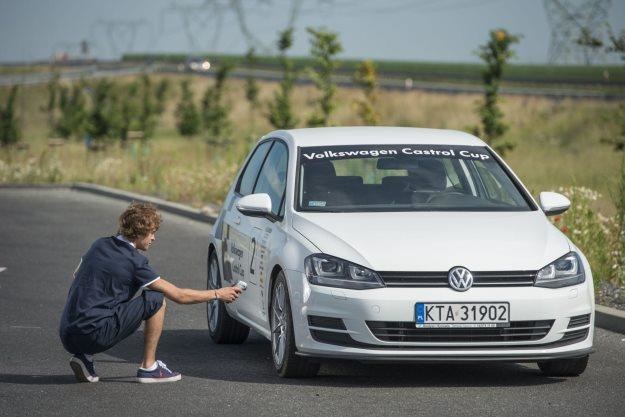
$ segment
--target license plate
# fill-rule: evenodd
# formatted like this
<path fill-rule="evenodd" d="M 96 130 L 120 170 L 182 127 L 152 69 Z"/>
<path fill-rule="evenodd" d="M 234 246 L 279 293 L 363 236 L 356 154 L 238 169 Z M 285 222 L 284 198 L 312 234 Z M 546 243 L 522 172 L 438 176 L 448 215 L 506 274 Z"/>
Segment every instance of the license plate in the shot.
<path fill-rule="evenodd" d="M 434 328 L 482 327 L 509 327 L 509 303 L 505 302 L 497 303 L 418 303 L 415 304 L 415 323 L 417 328 L 423 328 L 427 327 Z"/>

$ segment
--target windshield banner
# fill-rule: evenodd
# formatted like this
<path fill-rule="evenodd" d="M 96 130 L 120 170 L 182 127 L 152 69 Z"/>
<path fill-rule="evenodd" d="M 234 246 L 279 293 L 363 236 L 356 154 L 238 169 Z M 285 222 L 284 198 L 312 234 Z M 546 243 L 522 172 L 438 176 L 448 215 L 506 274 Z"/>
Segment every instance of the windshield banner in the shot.
<path fill-rule="evenodd" d="M 301 162 L 305 163 L 309 161 L 322 160 L 353 159 L 385 157 L 404 157 L 409 158 L 414 157 L 418 158 L 429 157 L 442 157 L 458 159 L 465 159 L 486 161 L 492 159 L 491 155 L 485 147 L 473 146 L 418 145 L 410 144 L 408 145 L 369 145 L 309 147 L 300 148 L 301 156 Z"/>

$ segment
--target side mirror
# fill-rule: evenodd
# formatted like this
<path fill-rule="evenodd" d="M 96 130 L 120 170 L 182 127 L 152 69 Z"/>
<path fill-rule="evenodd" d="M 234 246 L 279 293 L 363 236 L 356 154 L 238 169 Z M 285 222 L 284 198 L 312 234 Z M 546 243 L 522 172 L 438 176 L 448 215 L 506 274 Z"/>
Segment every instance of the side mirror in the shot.
<path fill-rule="evenodd" d="M 540 205 L 545 214 L 549 216 L 560 214 L 566 211 L 570 206 L 570 201 L 568 198 L 561 194 L 553 192 L 541 192 L 539 196 Z"/>
<path fill-rule="evenodd" d="M 262 217 L 271 214 L 272 205 L 271 200 L 268 194 L 264 193 L 259 193 L 257 194 L 251 194 L 243 197 L 236 202 L 236 207 L 238 211 L 245 215 L 250 216 L 258 216 Z"/>

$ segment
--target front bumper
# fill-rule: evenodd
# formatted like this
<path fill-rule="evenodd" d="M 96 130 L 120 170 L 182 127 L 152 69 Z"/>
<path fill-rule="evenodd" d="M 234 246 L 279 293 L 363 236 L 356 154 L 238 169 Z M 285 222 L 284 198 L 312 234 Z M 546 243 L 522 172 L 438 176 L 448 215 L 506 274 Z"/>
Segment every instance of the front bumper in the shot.
<path fill-rule="evenodd" d="M 393 362 L 416 361 L 442 362 L 455 361 L 469 362 L 490 361 L 531 362 L 541 360 L 580 357 L 591 353 L 594 329 L 594 305 L 589 281 L 579 285 L 557 289 L 530 287 L 473 288 L 462 293 L 446 288 L 385 288 L 357 291 L 310 285 L 302 272 L 287 271 L 298 355 L 316 358 L 333 359 L 351 359 L 363 361 L 389 361 Z M 414 306 L 415 302 L 510 302 L 510 322 L 550 322 L 548 333 L 535 340 L 528 340 L 440 342 L 436 341 L 418 342 L 385 341 L 375 336 L 371 328 L 370 322 L 414 322 Z M 343 327 L 311 325 L 308 316 L 313 316 L 342 319 Z M 575 325 L 570 318 L 584 315 L 589 318 L 584 325 Z"/>

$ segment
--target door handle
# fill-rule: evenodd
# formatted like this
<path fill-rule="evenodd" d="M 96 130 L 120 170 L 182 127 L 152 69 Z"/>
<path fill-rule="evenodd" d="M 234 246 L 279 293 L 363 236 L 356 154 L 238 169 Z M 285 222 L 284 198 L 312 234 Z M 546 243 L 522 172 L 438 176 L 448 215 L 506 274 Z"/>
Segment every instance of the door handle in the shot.
<path fill-rule="evenodd" d="M 236 216 L 234 219 L 234 223 L 238 225 L 239 224 L 241 223 L 241 218 L 240 216 Z"/>

